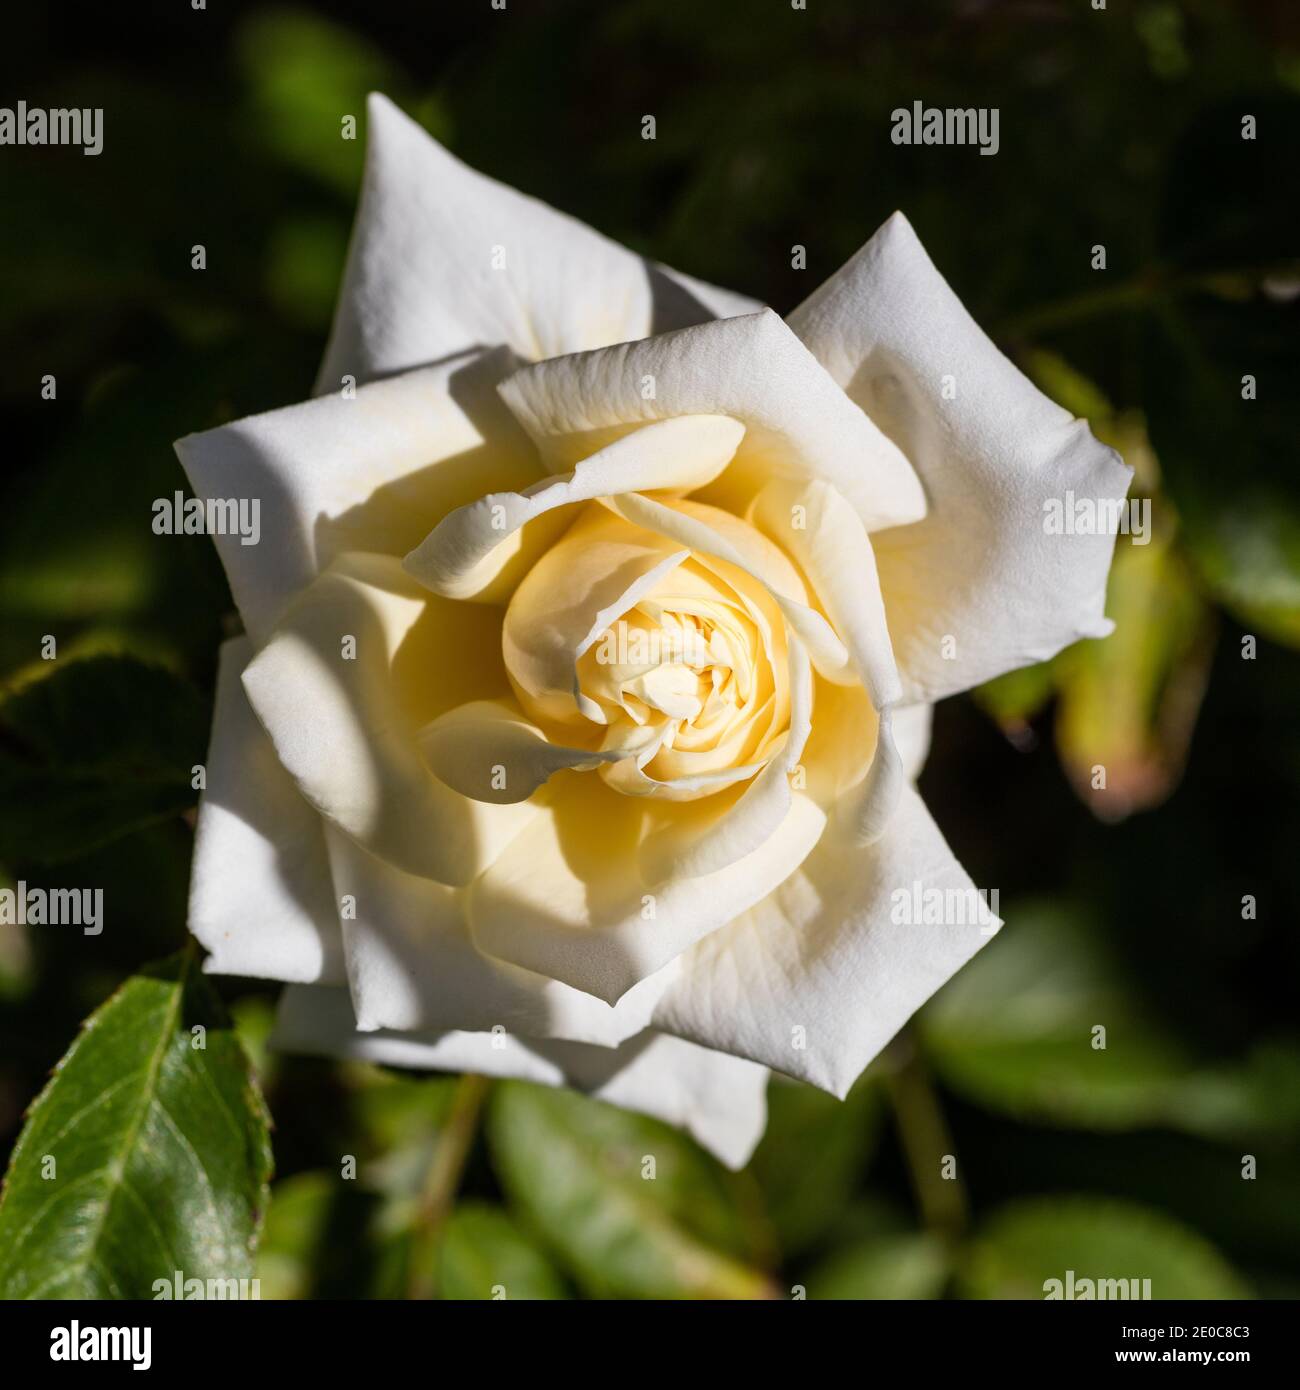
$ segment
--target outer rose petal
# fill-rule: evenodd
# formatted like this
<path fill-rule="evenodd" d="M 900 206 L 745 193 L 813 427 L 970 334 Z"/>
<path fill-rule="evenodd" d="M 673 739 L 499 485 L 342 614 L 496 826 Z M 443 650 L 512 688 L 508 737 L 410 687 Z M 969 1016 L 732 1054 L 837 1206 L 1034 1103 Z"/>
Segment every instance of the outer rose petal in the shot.
<path fill-rule="evenodd" d="M 791 315 L 788 322 L 830 374 L 906 453 L 924 482 L 930 508 L 924 520 L 873 535 L 895 652 L 910 699 L 936 700 L 1017 667 L 1046 659 L 1079 638 L 1105 636 L 1112 628 L 1102 614 L 1114 536 L 1046 535 L 1043 503 L 1072 491 L 1081 498 L 1123 498 L 1132 475 L 1114 451 L 1094 440 L 1087 427 L 1040 393 L 991 343 L 935 269 L 905 218 L 897 212 L 855 256 Z M 956 381 L 956 399 L 942 400 L 943 377 Z M 956 638 L 955 660 L 942 650 L 946 635 Z"/>
<path fill-rule="evenodd" d="M 991 937 L 990 925 L 897 925 L 891 919 L 891 893 L 921 888 L 966 889 L 972 887 L 913 788 L 907 786 L 882 838 L 868 850 L 854 848 L 831 829 L 799 870 L 762 902 L 693 948 L 654 1013 L 654 1026 L 708 1046 L 750 1058 L 844 1097 L 856 1078 L 917 1009 Z M 806 1029 L 806 1047 L 791 1045 L 794 1027 Z"/>
<path fill-rule="evenodd" d="M 253 651 L 246 637 L 224 642 L 220 653 L 212 734 L 207 761 L 207 786 L 199 801 L 188 912 L 192 933 L 211 953 L 204 966 L 210 972 L 296 982 L 333 984 L 344 981 L 342 945 L 320 818 L 302 797 L 279 762 L 269 739 L 248 705 L 239 678 Z"/>
<path fill-rule="evenodd" d="M 894 711 L 893 725 L 895 740 L 905 774 L 910 781 L 915 781 L 920 774 L 929 751 L 933 716 L 933 705 L 916 704 L 901 707 Z"/>
<path fill-rule="evenodd" d="M 558 1038 L 611 1048 L 646 1028 L 654 1006 L 676 967 L 672 966 L 640 984 L 614 1007 L 568 986 L 482 955 L 472 944 L 464 918 L 462 894 L 427 879 L 411 876 L 382 862 L 328 825 L 326 835 L 336 894 L 354 897 L 357 916 L 341 923 L 357 1029 L 433 1032 L 451 1028 L 489 1032 L 497 1025 L 534 1038 Z"/>
<path fill-rule="evenodd" d="M 396 867 L 449 884 L 469 883 L 535 814 L 530 806 L 496 806 L 466 799 L 439 781 L 425 765 L 417 743 L 418 730 L 449 708 L 471 699 L 492 698 L 507 692 L 498 644 L 499 616 L 493 610 L 436 598 L 410 580 L 393 557 L 347 554 L 309 586 L 290 607 L 266 645 L 244 672 L 244 687 L 281 760 L 311 804 L 348 834 Z M 342 643 L 355 638 L 355 658 L 345 656 Z"/>
<path fill-rule="evenodd" d="M 641 258 L 570 217 L 467 168 L 385 98 L 373 93 L 368 100 L 368 145 L 361 199 L 330 341 L 317 383 L 318 391 L 336 390 L 344 373 L 363 381 L 477 347 L 505 344 L 532 360 L 600 346 L 759 307 L 753 301 L 707 286 Z"/>
<path fill-rule="evenodd" d="M 535 451 L 497 395 L 495 386 L 517 362 L 508 352 L 469 355 L 362 388 L 350 400 L 338 394 L 255 416 L 177 441 L 176 450 L 198 498 L 260 499 L 261 540 L 246 547 L 237 533 L 213 536 L 248 632 L 260 646 L 286 602 L 341 553 L 351 550 L 403 555 L 449 511 L 493 489 L 526 487 L 542 474 Z"/>
<path fill-rule="evenodd" d="M 641 341 L 544 361 L 520 370 L 501 386 L 501 393 L 553 468 L 563 469 L 591 451 L 592 438 L 602 444 L 610 428 L 679 415 L 721 413 L 743 422 L 747 432 L 727 477 L 734 473 L 754 490 L 773 476 L 830 481 L 848 498 L 870 530 L 915 521 L 925 514 L 925 497 L 916 474 L 899 448 L 842 392 L 777 315 L 767 309 L 761 313 L 708 323 Z M 654 391 L 647 399 L 646 380 L 653 382 Z"/>
<path fill-rule="evenodd" d="M 451 1032 L 439 1034 L 357 1033 L 346 991 L 295 985 L 283 993 L 272 1045 L 286 1051 L 344 1057 L 420 1069 L 467 1071 L 578 1089 L 617 1106 L 652 1116 L 689 1132 L 699 1144 L 733 1169 L 744 1165 L 758 1142 L 766 1122 L 766 1068 L 647 1030 L 613 1049 L 571 1042 L 541 1041 L 483 1032 Z"/>

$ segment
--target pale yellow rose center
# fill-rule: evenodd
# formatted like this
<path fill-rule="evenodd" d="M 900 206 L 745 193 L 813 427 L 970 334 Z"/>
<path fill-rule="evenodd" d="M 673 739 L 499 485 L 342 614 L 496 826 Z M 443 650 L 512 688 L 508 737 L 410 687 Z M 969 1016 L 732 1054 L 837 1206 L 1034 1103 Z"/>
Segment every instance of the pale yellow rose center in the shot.
<path fill-rule="evenodd" d="M 787 633 L 779 608 L 764 584 L 737 566 L 707 554 L 689 552 L 673 565 L 674 546 L 594 505 L 522 583 L 506 615 L 504 648 L 507 666 L 523 707 L 556 741 L 604 752 L 626 749 L 628 756 L 600 764 L 599 773 L 609 785 L 627 794 L 689 801 L 751 779 L 782 746 L 790 729 L 791 687 Z M 549 679 L 540 683 L 521 645 L 537 643 L 535 624 L 523 631 L 523 616 L 573 611 L 576 580 L 589 556 L 608 575 L 623 546 L 627 554 L 627 591 L 612 602 L 606 588 L 591 605 L 605 621 L 596 626 L 597 612 L 584 612 L 573 633 L 594 622 L 567 654 L 568 690 L 562 688 L 559 661 Z M 679 504 L 727 531 L 731 544 L 743 530 L 745 543 L 788 577 L 793 568 L 769 541 L 729 514 L 692 504 Z M 635 580 L 654 563 L 672 566 L 642 593 Z"/>

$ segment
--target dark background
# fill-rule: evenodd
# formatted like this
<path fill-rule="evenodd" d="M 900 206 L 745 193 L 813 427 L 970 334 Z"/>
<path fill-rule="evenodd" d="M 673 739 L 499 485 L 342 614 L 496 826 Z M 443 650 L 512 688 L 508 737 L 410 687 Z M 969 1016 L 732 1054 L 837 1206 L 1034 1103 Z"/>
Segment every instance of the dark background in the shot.
<path fill-rule="evenodd" d="M 224 577 L 206 539 L 152 536 L 151 501 L 186 485 L 169 443 L 184 433 L 306 397 L 323 348 L 361 176 L 365 91 L 382 89 L 471 165 L 580 217 L 636 250 L 789 311 L 899 207 L 977 320 L 1038 382 L 1123 451 L 1158 519 L 1155 545 L 1120 544 L 1109 610 L 1120 626 L 1112 641 L 940 706 L 922 792 L 976 884 L 998 886 L 1007 928 L 843 1106 L 801 1089 L 774 1088 L 772 1133 L 739 1179 L 685 1156 L 671 1216 L 687 1233 L 816 1296 L 1037 1296 L 1043 1269 L 1128 1277 L 1156 1249 L 1181 1292 L 1300 1294 L 1300 1029 L 1296 1014 L 1300 752 L 1300 499 L 1296 463 L 1300 14 L 1288 3 L 885 3 L 537 3 L 428 4 L 16 7 L 5 13 L 0 105 L 105 107 L 104 152 L 0 147 L 0 388 L 6 468 L 0 503 L 0 878 L 105 886 L 112 927 L 100 937 L 0 927 L 0 1135 L 7 1150 L 29 1102 L 87 1014 L 128 971 L 184 940 L 190 765 L 202 759 L 217 643 L 234 622 Z M 270 1292 L 372 1294 L 400 1282 L 402 1211 L 453 1084 L 261 1055 L 273 990 L 231 981 L 222 986 L 265 1070 L 280 1175 L 263 1271 Z M 461 1257 L 510 1233 L 555 1292 L 646 1292 L 567 1242 L 488 1136 L 471 1155 Z M 112 701 L 64 704 L 57 739 L 34 737 L 13 695 L 41 677 L 44 634 L 67 656 L 138 657 L 164 674 Z M 914 102 L 1000 108 L 1000 152 L 891 145 L 890 110 Z M 591 1202 L 605 1202 L 594 1105 L 551 1116 L 595 1149 Z M 925 1164 L 944 1151 L 958 1155 L 962 1197 L 926 1195 Z M 364 1181 L 346 1188 L 333 1177 L 342 1153 L 362 1155 Z M 1107 766 L 1108 791 L 1093 793 L 1088 769 Z M 1087 1042 L 1097 1023 L 1110 1032 L 1105 1054 Z M 189 268 L 193 243 L 207 247 L 207 270 Z M 337 138 L 349 111 L 362 139 Z"/>

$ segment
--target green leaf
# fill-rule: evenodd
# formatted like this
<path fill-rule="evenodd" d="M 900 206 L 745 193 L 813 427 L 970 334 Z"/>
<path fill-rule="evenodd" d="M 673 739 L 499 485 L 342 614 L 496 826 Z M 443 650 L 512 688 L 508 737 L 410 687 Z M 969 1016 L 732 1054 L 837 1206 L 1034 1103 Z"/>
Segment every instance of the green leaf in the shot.
<path fill-rule="evenodd" d="M 287 316 L 311 328 L 328 329 L 347 251 L 347 226 L 340 220 L 298 217 L 285 220 L 277 225 L 268 248 L 265 282 L 268 297 Z"/>
<path fill-rule="evenodd" d="M 249 1278 L 272 1163 L 265 1107 L 232 1027 L 199 968 L 193 946 L 132 977 L 90 1018 L 34 1105 L 14 1151 L 0 1204 L 0 1298 L 151 1298 L 155 1280 Z"/>
<path fill-rule="evenodd" d="M 1042 348 L 1032 348 L 1025 353 L 1021 364 L 1026 372 L 1040 389 L 1073 415 L 1087 420 L 1095 432 L 1111 420 L 1113 406 L 1098 386 L 1058 353 Z"/>
<path fill-rule="evenodd" d="M 804 1281 L 808 1298 L 826 1300 L 921 1300 L 938 1298 L 950 1274 L 951 1256 L 945 1243 L 936 1236 L 915 1233 L 883 1235 L 832 1255 L 819 1265 Z"/>
<path fill-rule="evenodd" d="M 1079 1280 L 1149 1280 L 1152 1299 L 1235 1299 L 1249 1296 L 1249 1290 L 1217 1251 L 1197 1233 L 1157 1211 L 1126 1203 L 1085 1197 L 1049 1197 L 1013 1203 L 995 1214 L 976 1236 L 963 1259 L 960 1276 L 963 1295 L 976 1299 L 1042 1299 L 1048 1280 L 1065 1280 L 1072 1269 L 1076 1288 Z"/>
<path fill-rule="evenodd" d="M 1108 586 L 1107 615 L 1115 621 L 1115 631 L 1104 641 L 1080 642 L 1060 655 L 1054 664 L 1060 692 L 1055 736 L 1062 762 L 1079 795 L 1101 820 L 1115 821 L 1164 801 L 1181 777 L 1208 680 L 1214 644 L 1214 621 L 1173 541 L 1173 526 L 1160 523 L 1162 501 L 1156 498 L 1154 531 L 1143 545 L 1119 538 Z M 1094 768 L 1105 767 L 1105 786 L 1094 786 Z"/>
<path fill-rule="evenodd" d="M 1032 747 L 1033 736 L 1026 723 L 1057 693 L 1056 739 L 1063 766 L 1078 794 L 1100 819 L 1114 821 L 1164 801 L 1181 776 L 1207 682 L 1214 643 L 1214 617 L 1176 543 L 1178 528 L 1172 507 L 1159 489 L 1160 471 L 1140 411 L 1117 414 L 1097 387 L 1057 354 L 1038 349 L 1024 353 L 1024 367 L 1037 384 L 1072 414 L 1087 418 L 1097 438 L 1114 447 L 1136 472 L 1129 498 L 1144 507 L 1143 535 L 1118 539 L 1108 585 L 1106 611 L 1116 628 L 1108 640 L 1075 643 L 1051 661 L 1008 673 L 975 690 L 975 698 L 1019 747 Z M 1105 787 L 1094 786 L 1094 768 L 1105 767 Z"/>
<path fill-rule="evenodd" d="M 0 932 L 0 1002 L 9 1003 L 20 1000 L 28 993 L 33 983 L 32 951 L 26 927 L 13 922 Z M 0 891 L 15 891 L 14 881 L 0 868 Z"/>
<path fill-rule="evenodd" d="M 660 1298 L 752 1298 L 770 1295 L 767 1278 L 741 1261 L 748 1242 L 735 1179 L 672 1128 L 567 1091 L 514 1082 L 497 1087 L 489 1112 L 489 1137 L 497 1175 L 526 1220 L 537 1229 L 588 1291 L 597 1295 Z M 654 1159 L 654 1177 L 644 1175 Z"/>
<path fill-rule="evenodd" d="M 271 1192 L 270 1204 L 257 1252 L 256 1268 L 262 1299 L 297 1300 L 310 1297 L 316 1284 L 316 1267 L 320 1248 L 326 1234 L 339 1180 L 328 1172 L 311 1171 L 277 1182 Z"/>
<path fill-rule="evenodd" d="M 191 685 L 166 670 L 123 655 L 51 662 L 49 673 L 18 688 L 0 703 L 0 842 L 10 862 L 54 862 L 91 850 L 144 825 L 176 814 L 195 803 L 197 793 L 191 786 L 192 768 L 205 757 L 209 718 L 206 704 Z"/>
<path fill-rule="evenodd" d="M 354 195 L 361 173 L 366 95 L 371 89 L 392 93 L 401 81 L 389 59 L 357 32 L 306 12 L 272 7 L 245 21 L 238 35 L 237 56 L 252 95 L 252 117 L 272 151 L 288 164 L 350 197 Z M 355 117 L 355 130 L 346 139 L 342 122 L 345 116 Z"/>
<path fill-rule="evenodd" d="M 505 1212 L 486 1203 L 466 1202 L 457 1207 L 447 1222 L 439 1253 L 439 1296 L 451 1300 L 490 1300 L 500 1297 L 510 1300 L 553 1300 L 566 1298 L 564 1283 L 544 1254 L 529 1240 Z"/>
<path fill-rule="evenodd" d="M 875 1085 L 867 1079 L 858 1084 L 844 1102 L 811 1086 L 774 1076 L 768 1090 L 768 1125 L 748 1169 L 761 1189 L 767 1214 L 785 1254 L 796 1253 L 809 1247 L 836 1226 L 870 1159 L 879 1126 L 880 1113 Z"/>
<path fill-rule="evenodd" d="M 1007 927 L 922 1012 L 921 1023 L 928 1050 L 947 1084 L 973 1101 L 1019 1119 L 1080 1128 L 1116 1131 L 1159 1124 L 1215 1139 L 1293 1134 L 1300 1123 L 1300 1044 L 1289 1038 L 1265 1038 L 1246 1057 L 1204 1065 L 1189 1056 L 1178 1040 L 1147 1016 L 1141 1002 L 1093 930 L 1066 908 L 1031 900 L 1006 911 Z M 1092 1047 L 1092 1029 L 1106 1027 L 1105 1049 Z"/>
<path fill-rule="evenodd" d="M 1054 690 L 1053 667 L 1049 661 L 1015 669 L 979 686 L 972 693 L 975 700 L 1002 728 L 1015 743 L 1027 742 L 1026 729 L 1028 722 L 1051 700 Z"/>
<path fill-rule="evenodd" d="M 1028 902 L 1005 910 L 1007 924 L 995 940 L 962 970 L 922 1013 L 923 1036 L 946 1083 L 973 1100 L 1019 1118 L 1086 1127 L 1121 1129 L 1174 1115 L 1170 1089 L 1186 1068 L 1179 1048 L 1147 1020 L 1093 934 L 1068 910 L 1043 902 Z M 1093 1027 L 1106 1027 L 1105 1049 L 1093 1047 Z"/>
<path fill-rule="evenodd" d="M 271 1190 L 269 1208 L 257 1252 L 257 1275 L 262 1299 L 304 1300 L 402 1297 L 405 1245 L 385 1229 L 381 1199 L 357 1181 L 342 1177 L 338 1171 L 309 1170 L 277 1182 Z"/>
<path fill-rule="evenodd" d="M 385 1198 L 385 1224 L 393 1231 L 404 1230 L 418 1203 L 427 1172 L 443 1135 L 443 1128 L 454 1101 L 457 1079 L 439 1076 L 413 1076 L 362 1064 L 350 1068 L 347 1074 L 351 1083 L 349 1105 L 360 1135 L 364 1185 Z"/>

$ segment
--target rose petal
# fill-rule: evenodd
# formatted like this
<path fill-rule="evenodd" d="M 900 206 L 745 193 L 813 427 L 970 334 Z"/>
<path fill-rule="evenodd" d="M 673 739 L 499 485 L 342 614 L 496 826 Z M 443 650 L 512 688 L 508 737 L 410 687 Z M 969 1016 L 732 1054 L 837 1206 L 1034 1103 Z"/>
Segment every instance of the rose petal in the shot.
<path fill-rule="evenodd" d="M 929 751 L 933 716 L 933 706 L 926 704 L 913 704 L 900 707 L 894 711 L 893 726 L 894 737 L 904 772 L 909 780 L 914 781 L 920 774 Z"/>
<path fill-rule="evenodd" d="M 652 532 L 633 527 L 601 506 L 594 505 L 582 511 L 567 534 L 533 566 L 515 592 L 503 620 L 501 642 L 505 663 L 526 712 L 534 717 L 584 728 L 602 715 L 578 694 L 576 663 L 581 654 L 664 577 L 690 557 L 687 550 Z"/>
<path fill-rule="evenodd" d="M 673 489 L 687 491 L 710 483 L 731 460 L 744 433 L 743 425 L 722 415 L 681 416 L 638 428 L 579 462 L 569 473 L 548 478 L 520 492 L 493 492 L 447 515 L 403 562 L 407 572 L 433 592 L 454 598 L 477 597 L 498 578 L 502 557 L 513 553 L 512 542 L 520 529 L 553 510 L 623 492 Z"/>
<path fill-rule="evenodd" d="M 601 763 L 633 758 L 649 741 L 644 737 L 625 746 L 597 749 L 568 747 L 552 742 L 540 728 L 528 721 L 512 701 L 473 701 L 439 717 L 419 733 L 419 743 L 427 765 L 439 779 L 463 796 L 500 805 L 525 801 L 555 773 L 564 769 L 592 771 Z"/>
<path fill-rule="evenodd" d="M 999 922 L 989 917 L 963 925 L 896 924 L 892 919 L 895 889 L 912 901 L 913 887 L 965 890 L 973 888 L 914 790 L 907 786 L 882 838 L 869 849 L 857 848 L 830 831 L 801 867 L 765 900 L 690 950 L 655 1012 L 653 1025 L 706 1046 L 748 1057 L 841 1096 L 908 1018 L 988 940 Z"/>
<path fill-rule="evenodd" d="M 499 616 L 492 610 L 437 598 L 413 583 L 393 557 L 346 554 L 297 598 L 242 677 L 250 702 L 304 796 L 334 824 L 394 866 L 450 885 L 468 883 L 534 814 L 530 806 L 494 806 L 462 797 L 436 778 L 421 759 L 417 732 L 440 714 L 468 700 L 508 694 L 498 646 Z M 355 657 L 349 660 L 342 646 L 348 637 L 355 640 Z"/>
<path fill-rule="evenodd" d="M 929 259 L 904 216 L 896 213 L 854 257 L 790 316 L 789 323 L 833 378 L 902 448 L 924 481 L 930 509 L 924 520 L 873 536 L 894 647 L 909 699 L 937 700 L 1009 670 L 1048 658 L 1078 638 L 1105 636 L 1112 626 L 1102 615 L 1114 536 L 1047 535 L 1043 503 L 1073 494 L 1093 499 L 1123 499 L 1132 475 L 1114 451 L 1094 440 L 1086 425 L 1047 399 L 1001 354 L 970 317 Z M 955 385 L 955 399 L 943 399 L 945 377 Z M 517 376 L 501 389 L 513 394 Z"/>
<path fill-rule="evenodd" d="M 781 570 L 771 563 L 766 552 L 749 545 L 742 551 L 738 538 L 745 529 L 722 511 L 687 501 L 671 505 L 637 494 L 624 494 L 607 499 L 604 505 L 636 526 L 655 532 L 697 554 L 722 559 L 765 587 L 780 608 L 784 617 L 804 643 L 819 672 L 833 679 L 841 678 L 849 663 L 849 654 L 823 616 L 794 595 Z"/>
<path fill-rule="evenodd" d="M 893 808 L 905 777 L 894 743 L 891 709 L 901 697 L 901 684 L 894 658 L 870 537 L 858 516 L 836 489 L 823 482 L 797 484 L 776 479 L 757 495 L 749 513 L 751 521 L 790 553 L 802 569 L 847 648 L 855 670 L 878 715 L 873 762 L 855 803 L 843 811 L 854 820 L 858 841 L 864 845 L 877 839 Z"/>
<path fill-rule="evenodd" d="M 715 873 L 653 881 L 639 863 L 639 845 L 655 822 L 645 801 L 615 792 L 588 774 L 559 774 L 547 787 L 547 806 L 474 883 L 467 894 L 467 912 L 474 940 L 484 952 L 562 981 L 612 1003 L 687 948 L 765 896 L 801 863 L 824 829 L 825 813 L 805 796 L 794 794 L 786 818 L 758 849 Z"/>
<path fill-rule="evenodd" d="M 285 604 L 339 554 L 351 550 L 403 555 L 449 511 L 495 488 L 517 489 L 535 482 L 542 473 L 535 451 L 495 392 L 495 385 L 517 361 L 509 353 L 473 354 L 358 389 L 351 400 L 337 394 L 249 418 L 181 439 L 174 446 L 198 498 L 258 499 L 261 535 L 257 544 L 244 545 L 239 533 L 213 536 L 247 629 L 260 646 Z"/>
<path fill-rule="evenodd" d="M 758 307 L 753 301 L 707 286 L 635 255 L 579 222 L 466 167 L 384 97 L 372 93 L 367 104 L 369 127 L 363 187 L 330 341 L 318 380 L 318 391 L 336 390 L 344 373 L 364 381 L 480 346 L 505 344 L 530 360 L 591 348 Z"/>
<path fill-rule="evenodd" d="M 766 1122 L 766 1068 L 647 1030 L 614 1049 L 569 1042 L 536 1040 L 486 1032 L 453 1032 L 421 1035 L 390 1032 L 357 1033 L 347 991 L 298 985 L 283 991 L 272 1045 L 286 1051 L 356 1059 L 418 1069 L 465 1071 L 583 1090 L 608 1103 L 651 1116 L 687 1131 L 699 1144 L 733 1169 L 744 1165 L 759 1140 Z"/>
<path fill-rule="evenodd" d="M 197 814 L 189 904 L 189 928 L 210 953 L 204 967 L 208 972 L 305 983 L 340 983 L 345 979 L 339 926 L 319 816 L 301 797 L 248 704 L 239 679 L 252 653 L 252 642 L 242 637 L 224 643 L 220 650 L 212 734 L 206 763 L 207 781 Z"/>
<path fill-rule="evenodd" d="M 674 876 L 683 879 L 714 875 L 759 851 L 784 824 L 791 812 L 792 796 L 790 777 L 803 753 L 811 728 L 812 680 L 807 655 L 797 638 L 790 643 L 792 705 L 789 730 L 785 742 L 733 804 L 715 819 L 694 821 L 687 819 L 657 835 L 648 836 L 642 844 L 638 860 L 642 875 L 650 882 L 664 881 Z"/>
<path fill-rule="evenodd" d="M 836 489 L 826 483 L 774 480 L 760 491 L 750 509 L 749 521 L 798 563 L 848 652 L 858 680 L 865 686 L 877 711 L 897 702 L 902 692 L 895 662 L 870 537 L 858 516 Z"/>
<path fill-rule="evenodd" d="M 851 629 L 857 647 L 851 655 L 820 613 L 788 596 L 760 554 L 751 548 L 742 556 L 729 529 L 725 537 L 711 521 L 726 514 L 688 501 L 669 506 L 638 494 L 628 494 L 608 499 L 605 505 L 627 519 L 690 547 L 693 552 L 718 556 L 766 585 L 788 622 L 807 647 L 820 674 L 840 683 L 850 672 L 887 694 L 896 690 L 888 660 L 888 634 L 871 631 L 870 621 L 856 618 Z M 841 810 L 859 844 L 871 844 L 882 832 L 906 780 L 894 743 L 889 707 L 878 711 L 874 758 L 859 789 Z M 849 543 L 836 545 L 836 553 L 865 586 L 874 578 L 868 571 L 869 549 L 853 557 Z M 832 490 L 825 498 L 839 500 Z M 825 512 L 835 514 L 828 500 Z"/>
<path fill-rule="evenodd" d="M 673 973 L 673 965 L 634 988 L 615 1007 L 567 986 L 481 954 L 469 938 L 459 891 L 407 874 L 379 860 L 330 826 L 326 836 L 336 893 L 352 897 L 356 916 L 344 918 L 342 925 L 351 995 L 359 1029 L 426 1032 L 459 1029 L 490 1032 L 496 1027 L 537 1038 L 559 1038 L 612 1048 L 646 1027 L 654 1005 Z"/>
<path fill-rule="evenodd" d="M 680 415 L 712 413 L 729 415 L 745 424 L 746 435 L 726 476 L 753 481 L 752 491 L 773 476 L 830 481 L 848 498 L 870 530 L 915 521 L 925 514 L 925 499 L 918 479 L 904 455 L 836 385 L 775 313 L 764 311 L 594 351 L 543 361 L 520 370 L 501 386 L 501 394 L 557 472 L 589 452 L 592 437 L 602 442 L 609 428 Z"/>

